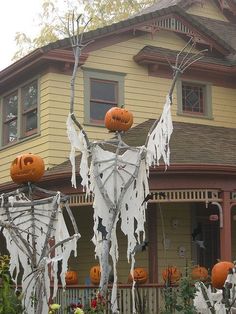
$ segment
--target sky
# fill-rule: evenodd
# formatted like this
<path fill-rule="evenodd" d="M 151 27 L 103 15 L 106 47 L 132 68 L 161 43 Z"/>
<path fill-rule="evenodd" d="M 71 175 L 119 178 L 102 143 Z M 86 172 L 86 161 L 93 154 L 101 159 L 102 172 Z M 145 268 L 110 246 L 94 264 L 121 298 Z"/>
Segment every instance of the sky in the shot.
<path fill-rule="evenodd" d="M 24 32 L 28 35 L 37 34 L 37 28 L 38 30 L 37 21 L 37 17 L 40 12 L 41 4 L 41 0 L 2 0 L 0 3 L 0 32 L 1 36 L 0 47 L 0 71 L 12 63 L 11 59 L 16 51 L 16 47 L 14 39 L 16 32 Z"/>

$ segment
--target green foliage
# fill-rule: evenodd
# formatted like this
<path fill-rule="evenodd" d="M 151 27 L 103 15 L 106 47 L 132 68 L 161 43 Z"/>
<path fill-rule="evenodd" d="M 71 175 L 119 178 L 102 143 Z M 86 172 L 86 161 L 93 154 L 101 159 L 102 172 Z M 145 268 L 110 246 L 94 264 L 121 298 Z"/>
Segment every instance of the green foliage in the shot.
<path fill-rule="evenodd" d="M 197 312 L 193 304 L 194 297 L 197 290 L 194 284 L 194 282 L 189 274 L 187 265 L 186 267 L 186 272 L 185 276 L 182 276 L 177 287 L 173 287 L 167 284 L 165 288 L 163 289 L 162 294 L 163 299 L 164 303 L 164 307 L 161 311 L 161 314 L 172 314 L 176 313 L 187 314 L 197 314 Z"/>
<path fill-rule="evenodd" d="M 23 312 L 22 309 L 20 298 L 15 294 L 14 290 L 11 286 L 11 278 L 9 274 L 9 256 L 7 255 L 2 255 L 4 256 L 0 256 L 0 284 L 1 282 L 0 291 L 0 314 L 19 314 Z"/>
<path fill-rule="evenodd" d="M 17 32 L 15 36 L 15 40 L 17 48 L 15 55 L 13 56 L 13 60 L 17 60 L 33 50 L 62 38 L 68 37 L 68 17 L 74 12 L 75 16 L 83 15 L 81 22 L 82 29 L 86 22 L 90 21 L 86 29 L 89 30 L 104 26 L 127 18 L 148 6 L 152 5 L 156 1 L 152 0 L 65 0 L 63 7 L 61 0 L 43 0 L 41 11 L 37 19 L 40 32 L 33 38 L 24 33 Z"/>

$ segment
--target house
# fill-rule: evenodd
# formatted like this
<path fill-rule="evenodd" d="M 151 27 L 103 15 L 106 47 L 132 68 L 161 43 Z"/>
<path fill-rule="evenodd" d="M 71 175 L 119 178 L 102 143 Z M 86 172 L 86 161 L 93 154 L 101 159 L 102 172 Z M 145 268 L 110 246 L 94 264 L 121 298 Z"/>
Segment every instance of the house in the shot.
<path fill-rule="evenodd" d="M 153 5 L 127 20 L 85 33 L 83 41 L 91 43 L 84 48 L 80 61 L 81 69 L 76 80 L 75 113 L 91 140 L 107 139 L 113 136 L 103 126 L 104 113 L 112 106 L 124 104 L 134 114 L 134 127 L 123 136 L 128 145 L 143 145 L 150 126 L 161 114 L 164 102 L 172 81 L 172 69 L 169 63 L 174 64 L 177 55 L 192 37 L 196 44 L 192 53 L 207 49 L 202 59 L 192 64 L 178 80 L 173 95 L 172 113 L 174 128 L 170 144 L 171 156 L 170 166 L 166 169 L 163 165 L 150 169 L 150 187 L 154 198 L 148 202 L 147 223 L 148 250 L 137 255 L 137 265 L 148 268 L 150 284 L 163 283 L 161 272 L 168 265 L 174 265 L 183 270 L 187 260 L 210 268 L 218 260 L 234 260 L 236 255 L 236 152 L 236 122 L 236 0 L 159 0 Z M 1 99 L 0 132 L 0 194 L 16 188 L 9 178 L 9 166 L 14 157 L 24 152 L 39 154 L 44 159 L 47 170 L 39 185 L 45 188 L 62 191 L 68 195 L 82 236 L 78 244 L 79 254 L 77 259 L 71 259 L 71 268 L 79 271 L 79 283 L 86 282 L 90 267 L 97 263 L 94 259 L 93 244 L 89 241 L 92 237 L 92 199 L 87 199 L 79 183 L 77 189 L 70 187 L 71 168 L 68 158 L 70 149 L 66 131 L 66 120 L 69 112 L 70 92 L 70 82 L 74 61 L 69 40 L 63 39 L 34 51 L 0 72 L 0 95 Z M 118 268 L 120 283 L 127 283 L 129 268 L 126 259 L 126 238 L 119 233 L 120 257 Z"/>

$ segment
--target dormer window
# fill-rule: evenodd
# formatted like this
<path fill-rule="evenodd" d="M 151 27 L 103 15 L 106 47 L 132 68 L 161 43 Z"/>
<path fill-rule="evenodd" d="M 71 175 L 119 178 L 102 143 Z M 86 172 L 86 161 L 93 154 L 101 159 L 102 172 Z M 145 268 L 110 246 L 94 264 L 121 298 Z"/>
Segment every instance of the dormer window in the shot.
<path fill-rule="evenodd" d="M 20 87 L 16 90 L 9 94 L 3 97 L 2 106 L 2 144 L 3 146 L 11 144 L 16 142 L 21 139 L 25 138 L 36 133 L 38 129 L 38 84 L 37 79 Z"/>

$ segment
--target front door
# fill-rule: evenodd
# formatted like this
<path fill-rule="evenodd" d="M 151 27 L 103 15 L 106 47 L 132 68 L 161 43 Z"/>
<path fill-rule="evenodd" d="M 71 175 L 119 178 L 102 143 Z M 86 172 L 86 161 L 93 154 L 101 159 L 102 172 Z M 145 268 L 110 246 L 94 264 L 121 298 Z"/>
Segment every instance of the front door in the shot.
<path fill-rule="evenodd" d="M 205 204 L 200 203 L 196 205 L 193 216 L 192 231 L 192 244 L 194 261 L 201 266 L 211 269 L 213 265 L 217 262 L 220 257 L 220 238 L 219 219 L 215 220 L 219 215 L 217 206 L 209 204 L 207 208 Z"/>

